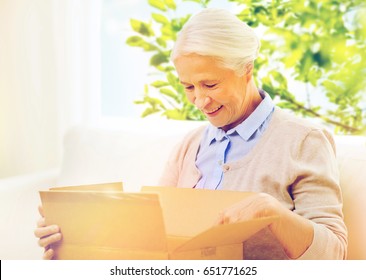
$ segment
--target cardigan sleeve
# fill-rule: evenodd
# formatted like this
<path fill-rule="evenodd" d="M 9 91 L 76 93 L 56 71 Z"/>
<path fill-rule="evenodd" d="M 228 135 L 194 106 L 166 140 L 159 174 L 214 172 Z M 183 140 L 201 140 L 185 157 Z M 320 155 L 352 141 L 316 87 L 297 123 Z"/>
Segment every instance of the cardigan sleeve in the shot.
<path fill-rule="evenodd" d="M 335 155 L 335 148 L 332 136 L 326 131 L 318 129 L 312 129 L 303 140 L 298 148 L 296 162 L 297 170 L 293 185 L 291 187 L 291 193 L 294 203 L 294 212 L 313 222 L 314 234 L 312 243 L 310 246 L 299 259 L 345 259 L 347 251 L 347 230 L 343 220 L 342 205 L 342 196 L 339 184 L 339 179 L 338 168 Z"/>
<path fill-rule="evenodd" d="M 177 186 L 178 181 L 179 177 L 179 164 L 178 162 L 180 157 L 179 156 L 181 152 L 181 145 L 175 147 L 173 151 L 170 155 L 167 162 L 166 163 L 163 171 L 160 177 L 159 181 L 159 185 L 162 186 L 168 186 L 173 187 Z"/>
<path fill-rule="evenodd" d="M 177 145 L 171 154 L 165 166 L 165 168 L 160 178 L 159 183 L 162 186 L 166 186 L 181 187 L 190 188 L 194 187 L 201 175 L 195 165 L 195 160 L 203 132 L 206 126 L 200 126 L 187 134 L 181 142 L 181 143 Z"/>

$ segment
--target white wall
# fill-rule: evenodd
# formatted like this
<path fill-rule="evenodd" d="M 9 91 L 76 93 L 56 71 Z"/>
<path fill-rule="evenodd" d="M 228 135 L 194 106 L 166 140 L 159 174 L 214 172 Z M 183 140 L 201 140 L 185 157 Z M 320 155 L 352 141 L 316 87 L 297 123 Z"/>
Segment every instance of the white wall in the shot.
<path fill-rule="evenodd" d="M 61 159 L 62 137 L 65 131 L 74 124 L 87 123 L 93 122 L 99 115 L 99 95 L 100 91 L 99 76 L 100 69 L 99 64 L 98 34 L 99 18 L 98 10 L 99 0 L 0 0 L 0 178 L 36 171 L 57 166 Z"/>

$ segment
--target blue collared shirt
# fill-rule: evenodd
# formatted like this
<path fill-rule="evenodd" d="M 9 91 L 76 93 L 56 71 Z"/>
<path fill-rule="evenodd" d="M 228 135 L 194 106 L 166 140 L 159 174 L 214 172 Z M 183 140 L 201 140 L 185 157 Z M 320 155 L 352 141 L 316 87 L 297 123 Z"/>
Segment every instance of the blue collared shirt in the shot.
<path fill-rule="evenodd" d="M 274 104 L 269 95 L 262 91 L 259 91 L 263 99 L 254 111 L 250 115 L 250 116 L 241 123 L 227 132 L 210 124 L 207 128 L 201 141 L 199 151 L 196 160 L 196 165 L 202 175 L 195 188 L 214 189 L 221 189 L 224 172 L 225 164 L 233 162 L 242 158 L 251 150 L 258 141 L 266 129 L 274 111 Z"/>

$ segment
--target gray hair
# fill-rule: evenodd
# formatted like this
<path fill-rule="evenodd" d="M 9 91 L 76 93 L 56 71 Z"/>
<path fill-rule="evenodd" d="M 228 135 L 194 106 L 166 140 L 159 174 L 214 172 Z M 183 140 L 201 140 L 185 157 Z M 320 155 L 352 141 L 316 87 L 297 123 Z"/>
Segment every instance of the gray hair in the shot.
<path fill-rule="evenodd" d="M 233 70 L 240 76 L 244 73 L 246 64 L 254 61 L 257 57 L 260 46 L 260 42 L 253 29 L 239 19 L 234 15 L 226 10 L 210 8 L 204 10 L 193 16 L 189 20 L 184 26 L 180 32 L 172 52 L 171 57 L 173 62 L 178 56 L 195 53 L 195 54 L 214 57 L 221 63 L 223 67 Z"/>

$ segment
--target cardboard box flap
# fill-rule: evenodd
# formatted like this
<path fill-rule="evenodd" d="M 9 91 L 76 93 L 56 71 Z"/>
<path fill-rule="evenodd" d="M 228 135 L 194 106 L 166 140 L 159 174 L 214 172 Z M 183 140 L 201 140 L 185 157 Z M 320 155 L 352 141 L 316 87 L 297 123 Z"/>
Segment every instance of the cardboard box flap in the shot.
<path fill-rule="evenodd" d="M 167 245 L 166 236 L 162 212 L 160 205 L 158 196 L 153 194 L 132 194 L 120 192 L 76 191 L 67 192 L 63 191 L 41 191 L 40 193 L 45 215 L 46 223 L 50 225 L 55 224 L 59 225 L 62 231 L 63 237 L 60 248 L 62 244 L 106 248 L 117 248 L 138 249 L 152 251 L 167 251 Z"/>
<path fill-rule="evenodd" d="M 266 218 L 262 218 L 236 223 L 231 224 L 227 224 L 215 226 L 199 234 L 174 250 L 177 252 L 188 251 L 202 248 L 206 248 L 241 243 L 243 242 L 275 220 L 278 217 L 268 217 Z"/>
<path fill-rule="evenodd" d="M 54 187 L 53 187 L 48 190 L 55 191 L 123 191 L 123 186 L 122 182 L 112 182 L 110 183 L 91 184 L 85 185 L 72 186 Z"/>
<path fill-rule="evenodd" d="M 152 187 L 147 186 L 142 187 L 141 191 L 147 193 L 155 193 L 159 194 L 160 202 L 163 210 L 166 232 L 170 236 L 193 237 L 205 231 L 215 225 L 217 219 L 220 211 L 236 203 L 253 194 L 249 192 L 240 192 L 216 190 L 191 189 L 185 188 L 163 187 Z"/>

